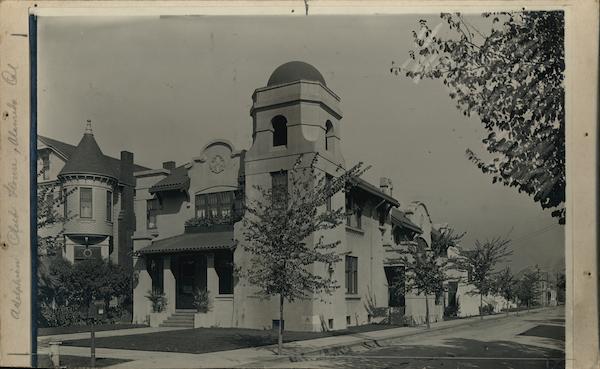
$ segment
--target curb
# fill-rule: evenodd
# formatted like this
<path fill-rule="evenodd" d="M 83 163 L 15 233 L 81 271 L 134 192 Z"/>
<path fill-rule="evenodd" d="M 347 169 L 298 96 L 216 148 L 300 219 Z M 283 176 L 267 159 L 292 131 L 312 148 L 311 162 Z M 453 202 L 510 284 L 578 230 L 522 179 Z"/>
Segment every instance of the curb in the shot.
<path fill-rule="evenodd" d="M 429 329 L 423 329 L 418 331 L 390 336 L 376 339 L 365 339 L 353 343 L 339 344 L 334 344 L 320 348 L 292 354 L 284 355 L 270 359 L 257 361 L 244 364 L 239 367 L 257 367 L 258 364 L 283 360 L 288 360 L 291 362 L 296 362 L 301 361 L 305 357 L 346 354 L 354 351 L 357 349 L 369 349 L 388 346 L 395 340 L 416 336 L 428 333 L 441 331 L 458 327 L 476 325 L 486 321 L 502 319 L 512 317 L 517 317 L 514 313 L 508 316 L 502 312 L 482 320 L 477 316 L 464 319 L 464 323 L 453 325 L 438 327 L 432 327 Z M 520 311 L 519 317 L 524 315 L 536 313 L 556 308 L 557 307 L 542 307 L 544 308 L 532 309 L 529 311 Z"/>

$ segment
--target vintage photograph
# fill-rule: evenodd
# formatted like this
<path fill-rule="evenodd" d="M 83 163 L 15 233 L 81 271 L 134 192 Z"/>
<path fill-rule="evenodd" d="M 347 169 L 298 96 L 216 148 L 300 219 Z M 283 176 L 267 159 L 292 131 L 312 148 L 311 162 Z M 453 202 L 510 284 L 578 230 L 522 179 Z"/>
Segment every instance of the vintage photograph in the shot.
<path fill-rule="evenodd" d="M 565 227 L 566 217 L 565 134 L 565 13 L 559 10 L 377 15 L 324 15 L 230 16 L 224 15 L 34 16 L 35 68 L 37 183 L 37 260 L 36 283 L 37 365 L 43 367 L 180 368 L 217 367 L 335 368 L 565 368 Z"/>

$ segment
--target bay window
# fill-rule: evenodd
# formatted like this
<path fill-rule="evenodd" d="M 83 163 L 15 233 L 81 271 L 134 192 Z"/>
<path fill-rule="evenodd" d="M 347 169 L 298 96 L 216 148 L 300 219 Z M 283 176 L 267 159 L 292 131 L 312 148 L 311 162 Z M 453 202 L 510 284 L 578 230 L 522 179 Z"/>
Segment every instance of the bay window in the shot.
<path fill-rule="evenodd" d="M 79 189 L 80 193 L 80 218 L 92 218 L 93 205 L 92 202 L 92 188 L 85 188 L 83 187 Z"/>

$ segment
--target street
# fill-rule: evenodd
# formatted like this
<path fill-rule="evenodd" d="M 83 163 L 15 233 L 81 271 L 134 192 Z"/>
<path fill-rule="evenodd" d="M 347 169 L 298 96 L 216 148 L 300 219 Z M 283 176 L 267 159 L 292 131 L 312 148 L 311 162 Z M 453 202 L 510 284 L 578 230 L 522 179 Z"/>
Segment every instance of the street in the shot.
<path fill-rule="evenodd" d="M 445 368 L 515 368 L 531 369 L 538 368 L 551 369 L 564 367 L 564 307 L 548 310 L 517 317 L 512 315 L 508 318 L 477 322 L 452 329 L 434 331 L 382 343 L 380 347 L 357 349 L 347 354 L 328 356 L 307 356 L 284 363 L 280 361 L 268 363 L 263 367 L 299 367 L 332 368 L 344 367 L 355 368 Z"/>

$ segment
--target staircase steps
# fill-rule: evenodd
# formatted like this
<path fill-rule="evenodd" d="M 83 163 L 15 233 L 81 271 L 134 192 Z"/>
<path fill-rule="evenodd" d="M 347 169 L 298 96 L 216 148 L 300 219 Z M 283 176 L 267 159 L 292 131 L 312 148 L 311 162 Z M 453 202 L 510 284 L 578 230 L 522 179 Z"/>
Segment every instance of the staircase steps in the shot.
<path fill-rule="evenodd" d="M 164 322 L 160 324 L 160 327 L 171 327 L 190 328 L 194 328 L 194 311 L 175 311 L 172 315 L 167 318 Z"/>

